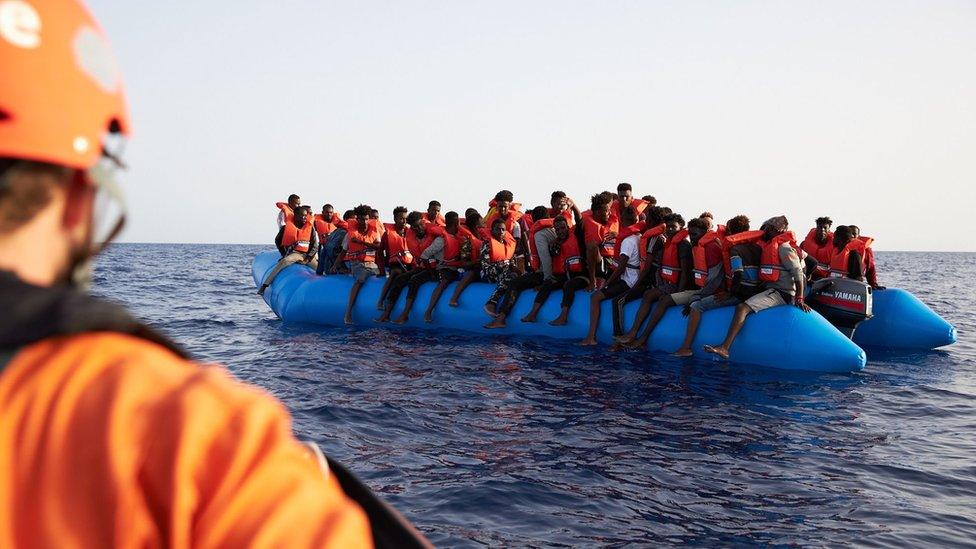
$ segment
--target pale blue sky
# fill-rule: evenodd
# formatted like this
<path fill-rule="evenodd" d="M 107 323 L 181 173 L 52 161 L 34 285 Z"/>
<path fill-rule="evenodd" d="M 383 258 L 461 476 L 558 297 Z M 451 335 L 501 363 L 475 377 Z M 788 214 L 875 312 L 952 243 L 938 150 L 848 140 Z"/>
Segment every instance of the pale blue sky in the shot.
<path fill-rule="evenodd" d="M 816 216 L 828 214 L 838 223 L 857 223 L 884 250 L 976 250 L 969 232 L 976 190 L 976 2 L 501 2 L 229 2 L 176 3 L 91 0 L 90 5 L 112 39 L 126 82 L 136 131 L 126 156 L 132 166 L 125 180 L 132 216 L 124 241 L 270 243 L 275 231 L 273 202 L 295 192 L 317 210 L 327 201 L 342 210 L 364 201 L 381 210 L 385 219 L 396 204 L 420 210 L 434 197 L 448 209 L 482 208 L 498 189 L 509 188 L 528 206 L 540 205 L 556 187 L 587 204 L 589 195 L 624 180 L 688 216 L 710 209 L 720 220 L 744 212 L 756 222 L 783 212 L 803 234 Z"/>

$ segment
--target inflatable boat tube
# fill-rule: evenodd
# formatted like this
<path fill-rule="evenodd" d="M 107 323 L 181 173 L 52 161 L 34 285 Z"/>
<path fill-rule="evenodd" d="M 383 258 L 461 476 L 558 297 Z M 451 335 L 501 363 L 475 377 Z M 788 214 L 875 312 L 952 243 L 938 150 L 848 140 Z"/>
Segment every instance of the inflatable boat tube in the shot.
<path fill-rule="evenodd" d="M 876 348 L 929 350 L 955 343 L 957 339 L 956 329 L 949 323 L 912 294 L 902 289 L 890 288 L 873 292 L 873 317 L 858 324 L 852 340 L 862 347 Z"/>
<path fill-rule="evenodd" d="M 816 312 L 805 313 L 794 307 L 777 307 L 750 316 L 731 349 L 730 359 L 735 362 L 784 369 L 836 372 L 862 371 L 866 361 L 865 353 Z M 355 325 L 394 328 L 446 329 L 497 335 L 504 334 L 533 337 L 541 336 L 574 341 L 583 340 L 587 331 L 589 301 L 587 293 L 579 292 L 570 311 L 569 324 L 559 328 L 546 323 L 557 316 L 560 308 L 561 292 L 554 292 L 541 309 L 538 323 L 524 323 L 519 320 L 531 308 L 535 291 L 523 292 L 508 319 L 508 327 L 489 331 L 482 326 L 490 320 L 482 309 L 494 287 L 481 282 L 470 285 L 461 296 L 458 308 L 447 306 L 454 284 L 448 288 L 435 309 L 433 323 L 424 323 L 423 316 L 435 283 L 424 284 L 420 289 L 408 322 L 402 326 L 389 323 L 379 324 L 372 322 L 379 314 L 375 306 L 385 278 L 369 279 L 362 287 L 353 312 Z M 292 265 L 283 270 L 263 295 L 266 302 L 283 321 L 341 326 L 353 278 L 346 275 L 317 276 L 308 266 Z M 651 350 L 674 352 L 684 339 L 686 324 L 679 307 L 671 307 L 654 331 L 648 345 Z M 732 306 L 704 313 L 693 347 L 698 357 L 715 358 L 701 350 L 703 345 L 721 342 L 724 338 L 733 312 Z M 256 256 L 251 269 L 256 288 L 280 258 L 277 252 L 265 252 Z M 604 301 L 597 338 L 602 343 L 612 343 L 612 319 L 609 301 Z M 625 308 L 625 322 L 634 318 L 640 301 L 634 301 Z M 405 290 L 394 309 L 394 315 L 402 310 L 405 299 Z"/>

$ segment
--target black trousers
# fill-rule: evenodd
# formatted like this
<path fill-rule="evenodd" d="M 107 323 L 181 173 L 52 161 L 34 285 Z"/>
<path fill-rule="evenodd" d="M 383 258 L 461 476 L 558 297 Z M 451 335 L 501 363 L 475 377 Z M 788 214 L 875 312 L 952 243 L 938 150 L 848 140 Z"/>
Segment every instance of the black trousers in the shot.
<path fill-rule="evenodd" d="M 543 282 L 543 274 L 540 272 L 532 272 L 517 277 L 513 279 L 506 284 L 506 290 L 501 304 L 498 310 L 499 313 L 508 315 L 523 291 L 537 286 Z"/>
<path fill-rule="evenodd" d="M 613 335 L 623 335 L 622 322 L 622 318 L 624 310 L 624 306 L 628 303 L 642 298 L 646 290 L 651 288 L 652 276 L 645 277 L 645 282 L 636 285 L 621 295 L 613 299 L 612 304 L 613 330 Z"/>
<path fill-rule="evenodd" d="M 568 279 L 563 275 L 543 282 L 534 301 L 542 305 L 549 297 L 552 292 L 557 289 L 562 289 L 563 295 L 561 303 L 561 307 L 570 307 L 574 301 L 576 291 L 586 288 L 589 283 L 588 279 L 582 276 L 576 276 Z"/>
<path fill-rule="evenodd" d="M 408 283 L 409 287 L 407 295 L 407 299 L 415 299 L 420 288 L 424 283 L 436 281 L 441 281 L 452 282 L 458 279 L 459 273 L 456 269 L 424 269 L 419 272 L 412 275 L 409 279 Z"/>

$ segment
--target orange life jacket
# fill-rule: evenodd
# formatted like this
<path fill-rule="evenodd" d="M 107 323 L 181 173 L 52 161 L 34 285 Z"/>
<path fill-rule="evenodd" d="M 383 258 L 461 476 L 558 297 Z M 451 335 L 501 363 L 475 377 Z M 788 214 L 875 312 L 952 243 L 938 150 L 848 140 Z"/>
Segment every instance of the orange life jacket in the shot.
<path fill-rule="evenodd" d="M 414 258 L 413 253 L 409 244 L 410 235 L 413 231 L 409 227 L 405 227 L 404 235 L 401 235 L 397 232 L 395 224 L 386 224 L 386 243 L 387 247 L 386 252 L 388 261 L 395 262 L 405 265 L 412 265 Z"/>
<path fill-rule="evenodd" d="M 366 243 L 374 244 L 379 241 L 379 235 L 375 228 L 368 225 L 367 230 L 365 234 L 359 232 L 358 228 L 352 228 L 355 223 L 349 223 L 350 228 L 348 229 L 349 246 L 344 257 L 346 261 L 362 263 L 376 263 L 376 250 L 354 240 L 359 239 Z"/>
<path fill-rule="evenodd" d="M 593 223 L 597 225 L 599 229 L 599 236 L 601 240 L 598 244 L 600 255 L 609 259 L 613 264 L 614 260 L 614 254 L 616 242 L 616 237 L 611 235 L 611 233 L 616 233 L 619 225 L 616 221 L 610 220 L 605 224 L 596 221 L 590 213 L 589 218 L 584 221 L 584 226 L 588 223 Z"/>
<path fill-rule="evenodd" d="M 502 242 L 499 242 L 496 238 L 491 238 L 489 242 L 489 262 L 497 264 L 503 264 L 509 262 L 512 258 L 514 254 L 516 242 L 510 234 L 506 233 Z"/>
<path fill-rule="evenodd" d="M 469 261 L 476 262 L 480 260 L 480 250 L 484 240 L 481 239 L 464 224 L 460 224 L 458 231 L 458 237 L 463 240 L 466 239 L 470 242 L 470 248 Z"/>
<path fill-rule="evenodd" d="M 873 239 L 867 238 L 852 239 L 842 250 L 834 249 L 834 253 L 829 263 L 829 269 L 830 277 L 839 278 L 844 278 L 848 277 L 848 264 L 849 256 L 852 251 L 858 252 L 860 259 L 860 263 L 862 275 L 866 273 L 866 262 L 867 250 L 873 242 Z"/>
<path fill-rule="evenodd" d="M 833 242 L 833 233 L 828 231 L 825 244 L 820 244 L 816 242 L 816 228 L 812 228 L 807 234 L 800 247 L 805 252 L 814 258 L 817 262 L 817 266 L 814 275 L 819 278 L 828 277 L 830 270 L 830 264 L 834 249 Z"/>
<path fill-rule="evenodd" d="M 779 255 L 779 247 L 784 243 L 789 243 L 795 250 L 797 247 L 795 240 L 795 234 L 791 231 L 787 231 L 775 237 L 770 242 L 761 242 L 762 247 L 762 251 L 760 263 L 760 280 L 767 282 L 774 282 L 778 280 L 782 271 L 784 271 Z"/>
<path fill-rule="evenodd" d="M 515 224 L 522 218 L 523 214 L 515 209 L 510 208 L 505 220 L 504 221 L 506 230 L 508 234 L 512 234 Z M 485 227 L 489 229 L 489 232 L 493 220 L 498 217 L 497 211 L 492 211 L 485 219 Z"/>
<path fill-rule="evenodd" d="M 305 253 L 309 252 L 313 228 L 312 223 L 306 222 L 304 226 L 300 228 L 295 225 L 293 221 L 290 220 L 285 223 L 281 244 L 286 249 L 290 247 L 292 252 Z"/>
<path fill-rule="evenodd" d="M 639 247 L 639 255 L 642 269 L 648 260 L 648 244 L 651 239 L 656 238 L 663 234 L 666 229 L 666 225 L 662 223 L 645 231 L 641 236 Z"/>
<path fill-rule="evenodd" d="M 430 219 L 428 213 L 422 213 L 422 220 L 427 223 L 433 223 L 440 226 L 446 226 L 446 221 L 443 215 L 437 214 L 436 218 L 433 220 Z"/>
<path fill-rule="evenodd" d="M 276 202 L 276 207 L 284 213 L 284 218 L 286 222 L 292 222 L 294 218 L 293 210 L 287 202 Z"/>
<path fill-rule="evenodd" d="M 621 245 L 625 239 L 635 234 L 640 234 L 644 224 L 639 222 L 632 225 L 622 228 L 616 238 L 614 245 L 614 258 L 619 260 Z M 632 264 L 633 260 L 639 258 L 628 258 Z"/>
<path fill-rule="evenodd" d="M 453 235 L 445 230 L 442 236 L 444 240 L 443 257 L 443 266 L 454 267 L 460 267 L 464 262 L 461 256 L 461 245 L 463 241 L 459 230 L 457 234 Z"/>
<path fill-rule="evenodd" d="M 575 274 L 583 272 L 583 258 L 576 235 L 571 232 L 566 240 L 560 244 L 558 254 L 552 258 L 552 270 L 554 275 Z"/>
<path fill-rule="evenodd" d="M 554 227 L 554 220 L 550 218 L 546 219 L 542 219 L 533 223 L 529 231 L 528 241 L 530 252 L 530 264 L 533 270 L 539 270 L 540 266 L 540 262 L 535 242 L 535 236 L 538 231 L 544 229 Z"/>
<path fill-rule="evenodd" d="M 764 231 L 755 230 L 753 231 L 746 231 L 724 237 L 722 253 L 723 261 L 727 282 L 731 283 L 732 277 L 731 254 L 731 250 L 734 246 L 742 244 L 755 244 L 760 243 Z M 758 271 L 754 275 L 758 280 Z M 747 269 L 752 268 L 751 266 L 743 266 Z M 757 270 L 759 266 L 754 266 Z"/>
<path fill-rule="evenodd" d="M 678 284 L 681 279 L 681 269 L 680 260 L 678 254 L 678 244 L 687 239 L 688 231 L 683 229 L 667 241 L 664 249 L 660 271 L 661 277 L 663 281 L 673 284 Z"/>
<path fill-rule="evenodd" d="M 570 229 L 575 225 L 575 221 L 572 209 L 561 210 L 563 211 L 558 212 L 550 207 L 548 210 L 548 214 L 550 218 L 554 218 L 558 215 L 562 215 L 568 222 Z"/>
<path fill-rule="evenodd" d="M 331 232 L 337 228 L 339 219 L 335 213 L 328 221 L 320 214 L 315 214 L 313 225 L 319 237 L 319 242 L 323 243 Z"/>
<path fill-rule="evenodd" d="M 717 232 L 709 231 L 702 236 L 697 245 L 693 247 L 693 272 L 695 284 L 699 287 L 705 286 L 708 276 L 709 267 L 706 260 L 706 246 L 718 246 L 720 250 L 724 248 L 724 240 Z"/>
<path fill-rule="evenodd" d="M 640 199 L 633 198 L 630 206 L 634 209 L 639 216 L 648 207 L 648 203 Z M 614 199 L 611 205 L 610 214 L 610 218 L 615 221 L 619 221 L 620 217 L 620 204 L 619 199 Z"/>

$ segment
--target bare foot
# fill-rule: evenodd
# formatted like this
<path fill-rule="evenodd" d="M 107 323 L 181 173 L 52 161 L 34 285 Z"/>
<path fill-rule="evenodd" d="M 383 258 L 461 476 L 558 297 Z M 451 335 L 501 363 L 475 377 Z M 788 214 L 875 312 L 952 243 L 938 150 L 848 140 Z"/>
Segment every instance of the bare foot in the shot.
<path fill-rule="evenodd" d="M 629 349 L 629 347 L 625 344 L 618 342 L 611 345 L 609 349 L 612 351 L 619 351 Z"/>
<path fill-rule="evenodd" d="M 350 315 L 346 315 L 344 319 L 344 323 L 347 325 L 353 325 L 354 323 L 352 318 Z"/>
<path fill-rule="evenodd" d="M 432 315 L 433 314 L 427 313 L 424 316 L 424 322 L 427 323 L 431 323 L 433 322 Z"/>
<path fill-rule="evenodd" d="M 622 344 L 631 349 L 637 349 L 646 348 L 647 344 L 646 340 L 635 339 L 628 342 Z"/>
<path fill-rule="evenodd" d="M 497 316 L 496 306 L 492 304 L 489 303 L 484 306 L 484 310 L 489 316 L 493 318 Z"/>
<path fill-rule="evenodd" d="M 379 323 L 384 323 L 389 321 L 389 317 L 386 315 L 382 315 L 381 317 L 374 319 L 374 322 Z"/>
<path fill-rule="evenodd" d="M 402 317 L 402 316 L 397 318 L 392 322 L 395 324 L 404 324 L 406 323 L 408 319 L 407 317 Z"/>
<path fill-rule="evenodd" d="M 584 346 L 593 346 L 597 345 L 597 342 L 595 338 L 586 338 L 579 343 L 579 345 Z"/>
<path fill-rule="evenodd" d="M 385 309 L 383 302 L 381 301 L 377 303 L 376 308 L 381 311 Z"/>
<path fill-rule="evenodd" d="M 450 300 L 448 304 L 449 307 L 458 307 L 458 302 L 455 300 Z"/>
<path fill-rule="evenodd" d="M 614 341 L 620 343 L 628 343 L 634 340 L 634 336 L 627 334 L 618 335 L 613 337 Z"/>
<path fill-rule="evenodd" d="M 505 328 L 505 323 L 497 319 L 483 326 L 488 329 L 498 329 Z"/>
<path fill-rule="evenodd" d="M 532 315 L 526 315 L 520 319 L 521 322 L 528 323 L 534 323 L 537 321 L 536 316 Z"/>
<path fill-rule="evenodd" d="M 550 325 L 555 326 L 563 326 L 567 325 L 567 318 L 562 316 L 560 316 L 555 319 L 549 322 Z"/>
<path fill-rule="evenodd" d="M 689 348 L 682 348 L 673 353 L 673 356 L 678 357 L 693 357 L 693 351 Z"/>
<path fill-rule="evenodd" d="M 703 348 L 705 352 L 717 355 L 725 359 L 729 359 L 729 352 L 725 348 L 721 346 L 717 346 L 705 345 Z"/>

